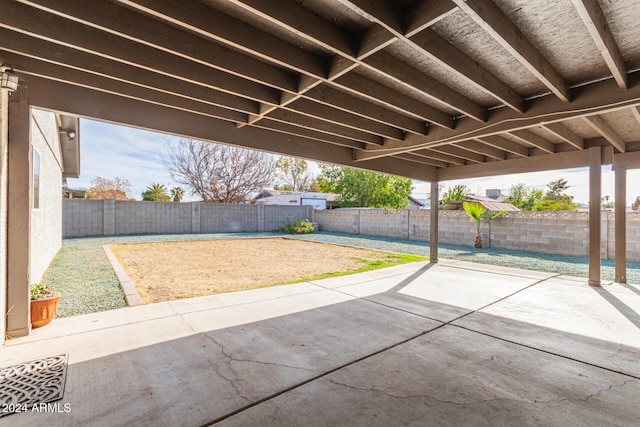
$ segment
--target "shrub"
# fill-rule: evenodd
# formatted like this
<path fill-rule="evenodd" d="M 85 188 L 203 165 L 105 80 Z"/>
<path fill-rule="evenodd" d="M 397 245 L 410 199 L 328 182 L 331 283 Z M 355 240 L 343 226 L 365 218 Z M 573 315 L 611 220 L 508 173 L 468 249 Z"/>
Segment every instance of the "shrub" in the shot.
<path fill-rule="evenodd" d="M 285 225 L 281 228 L 277 230 L 283 232 L 287 234 L 308 234 L 314 232 L 314 226 L 307 220 L 299 220 L 294 223 L 287 219 Z"/>

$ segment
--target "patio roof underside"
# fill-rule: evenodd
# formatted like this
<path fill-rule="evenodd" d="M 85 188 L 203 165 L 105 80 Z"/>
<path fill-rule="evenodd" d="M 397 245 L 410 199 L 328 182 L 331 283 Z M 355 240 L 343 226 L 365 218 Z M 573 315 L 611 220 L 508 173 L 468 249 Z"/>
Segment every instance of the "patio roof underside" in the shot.
<path fill-rule="evenodd" d="M 238 146 L 391 173 L 428 181 L 589 165 L 588 147 L 604 147 L 605 162 L 613 154 L 640 151 L 640 1 L 570 0 L 542 1 L 518 0 L 295 0 L 205 0 L 201 1 L 133 0 L 91 2 L 63 0 L 0 0 L 0 61 L 11 64 L 26 84 L 29 104 L 74 114 Z"/>

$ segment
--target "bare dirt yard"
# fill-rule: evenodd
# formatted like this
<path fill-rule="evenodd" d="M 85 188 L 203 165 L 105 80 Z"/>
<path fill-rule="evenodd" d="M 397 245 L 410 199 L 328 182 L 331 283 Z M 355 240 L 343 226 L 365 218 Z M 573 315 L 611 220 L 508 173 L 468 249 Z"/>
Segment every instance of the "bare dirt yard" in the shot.
<path fill-rule="evenodd" d="M 126 244 L 109 245 L 111 249 L 133 282 L 143 302 L 150 303 L 250 289 L 308 280 L 385 267 L 425 259 L 420 257 L 320 243 L 279 238 L 249 239 Z"/>

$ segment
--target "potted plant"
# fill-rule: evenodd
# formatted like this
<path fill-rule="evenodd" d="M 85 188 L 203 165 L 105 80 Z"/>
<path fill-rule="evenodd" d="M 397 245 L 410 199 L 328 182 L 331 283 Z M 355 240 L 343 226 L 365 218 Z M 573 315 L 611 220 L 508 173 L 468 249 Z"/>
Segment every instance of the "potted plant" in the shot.
<path fill-rule="evenodd" d="M 54 319 L 57 314 L 60 297 L 60 295 L 55 294 L 51 287 L 41 283 L 32 285 L 30 292 L 31 304 L 30 302 L 31 320 L 32 328 L 36 328 L 47 325 L 49 323 Z"/>

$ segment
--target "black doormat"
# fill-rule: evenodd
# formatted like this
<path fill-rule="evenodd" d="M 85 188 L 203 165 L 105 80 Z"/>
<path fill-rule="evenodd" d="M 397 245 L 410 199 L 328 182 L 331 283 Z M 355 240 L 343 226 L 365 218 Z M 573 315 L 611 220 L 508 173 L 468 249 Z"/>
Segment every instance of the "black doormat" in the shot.
<path fill-rule="evenodd" d="M 64 354 L 19 364 L 0 369 L 0 417 L 18 412 L 29 412 L 38 410 L 43 405 L 61 399 L 64 393 L 68 356 Z"/>

